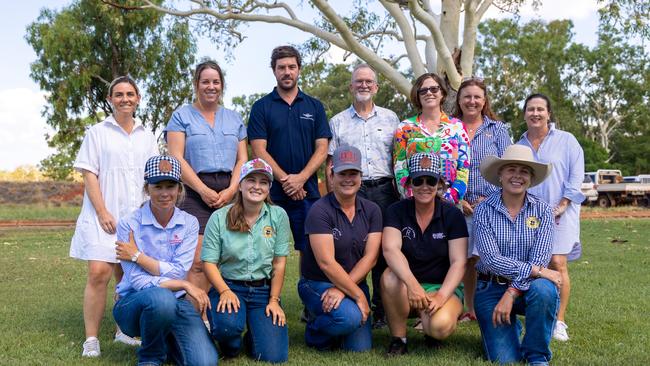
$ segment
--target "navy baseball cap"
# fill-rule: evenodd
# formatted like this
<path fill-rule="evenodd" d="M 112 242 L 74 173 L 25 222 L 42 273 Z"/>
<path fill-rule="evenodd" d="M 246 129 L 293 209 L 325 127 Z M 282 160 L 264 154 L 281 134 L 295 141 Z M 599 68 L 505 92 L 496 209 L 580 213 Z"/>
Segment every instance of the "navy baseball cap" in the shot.
<path fill-rule="evenodd" d="M 155 184 L 162 181 L 168 180 L 177 182 L 181 182 L 181 167 L 179 162 L 175 157 L 164 155 L 150 157 L 145 166 L 145 171 L 144 178 L 147 184 Z"/>

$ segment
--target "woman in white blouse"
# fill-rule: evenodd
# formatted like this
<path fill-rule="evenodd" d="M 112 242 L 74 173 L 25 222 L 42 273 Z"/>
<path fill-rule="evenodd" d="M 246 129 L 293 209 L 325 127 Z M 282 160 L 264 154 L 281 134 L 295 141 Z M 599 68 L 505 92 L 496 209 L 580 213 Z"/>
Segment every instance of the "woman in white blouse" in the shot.
<path fill-rule="evenodd" d="M 84 292 L 83 308 L 86 340 L 83 345 L 83 357 L 97 357 L 101 354 L 97 337 L 101 320 L 104 314 L 108 283 L 114 272 L 118 283 L 122 273 L 120 267 L 115 265 L 117 261 L 115 252 L 116 228 L 118 220 L 139 207 L 145 199 L 140 188 L 145 164 L 148 158 L 159 153 L 154 135 L 133 116 L 141 98 L 136 84 L 129 76 L 123 76 L 115 79 L 110 85 L 107 99 L 113 110 L 113 114 L 101 122 L 88 129 L 73 167 L 83 175 L 85 190 L 81 212 L 78 218 L 70 250 L 70 257 L 88 261 L 88 277 Z M 119 329 L 115 339 L 129 344 L 135 341 L 122 334 Z"/>

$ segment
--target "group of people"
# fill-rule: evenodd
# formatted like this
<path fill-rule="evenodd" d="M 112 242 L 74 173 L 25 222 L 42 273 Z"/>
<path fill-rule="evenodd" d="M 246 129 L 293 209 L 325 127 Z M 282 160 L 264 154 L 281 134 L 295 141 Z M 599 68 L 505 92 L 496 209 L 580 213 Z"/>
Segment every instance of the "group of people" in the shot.
<path fill-rule="evenodd" d="M 554 127 L 550 100 L 539 93 L 527 97 L 523 108 L 528 130 L 514 146 L 506 127 L 492 112 L 484 81 L 474 78 L 462 81 L 452 117 L 441 109 L 448 92 L 442 79 L 431 72 L 416 79 L 410 97 L 419 114 L 401 122 L 395 113 L 372 102 L 379 87 L 376 73 L 366 63 L 355 66 L 349 87 L 354 103 L 328 121 L 322 103 L 297 88 L 302 59 L 295 47 L 281 46 L 273 50 L 270 64 L 278 85 L 253 105 L 247 126 L 239 114 L 223 107 L 224 73 L 213 60 L 199 63 L 194 74 L 195 101 L 176 110 L 164 130 L 169 155 L 159 155 L 154 136 L 134 116 L 141 97 L 134 80 L 119 76 L 110 85 L 107 98 L 114 114 L 88 130 L 74 165 L 83 175 L 85 186 L 83 206 L 72 241 L 70 255 L 89 263 L 83 306 L 86 339 L 82 356 L 100 356 L 98 334 L 110 279 L 114 275 L 117 283 L 113 313 L 117 328 L 115 340 L 138 346 L 138 363 L 157 366 L 169 361 L 185 365 L 216 364 L 219 357 L 234 358 L 244 350 L 256 360 L 278 363 L 288 361 L 287 319 L 281 299 L 290 244 L 300 253 L 298 294 L 304 305 L 305 344 L 319 350 L 340 349 L 361 352 L 372 348 L 372 329 L 387 326 L 391 335 L 386 354 L 393 356 L 407 353 L 407 319 L 415 317 L 429 347 L 437 347 L 454 332 L 459 321 L 477 320 L 488 361 L 546 364 L 551 360 L 550 339 L 568 340 L 564 318 L 570 290 L 566 256 L 579 241 L 580 184 L 584 168 L 583 150 L 572 135 Z M 324 163 L 328 194 L 320 196 L 316 172 Z M 527 317 L 524 338 L 517 314 Z M 371 275 L 372 294 L 365 278 Z M 247 142 L 254 158 L 249 160 Z"/>

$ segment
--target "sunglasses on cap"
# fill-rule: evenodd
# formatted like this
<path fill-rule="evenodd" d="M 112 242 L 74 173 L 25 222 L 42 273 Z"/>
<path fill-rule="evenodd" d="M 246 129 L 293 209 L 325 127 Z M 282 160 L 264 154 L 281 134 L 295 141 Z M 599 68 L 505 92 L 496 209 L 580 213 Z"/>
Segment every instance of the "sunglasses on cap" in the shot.
<path fill-rule="evenodd" d="M 433 94 L 435 94 L 439 92 L 440 90 L 440 86 L 433 86 L 429 87 L 424 87 L 417 90 L 417 91 L 420 96 L 423 96 L 430 92 Z"/>
<path fill-rule="evenodd" d="M 419 177 L 412 179 L 411 184 L 413 186 L 418 187 L 422 185 L 426 182 L 427 185 L 432 186 L 436 186 L 438 182 L 438 178 L 433 177 L 429 176 L 421 176 L 423 177 Z"/>

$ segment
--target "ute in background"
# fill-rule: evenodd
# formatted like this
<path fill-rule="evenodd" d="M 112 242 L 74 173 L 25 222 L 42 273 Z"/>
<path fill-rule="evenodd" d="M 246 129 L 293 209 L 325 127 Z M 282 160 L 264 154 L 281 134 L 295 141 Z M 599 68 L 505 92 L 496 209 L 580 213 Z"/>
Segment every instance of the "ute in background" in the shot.
<path fill-rule="evenodd" d="M 626 203 L 648 206 L 650 205 L 650 175 L 639 175 L 639 182 L 625 182 L 620 170 L 601 169 L 594 172 L 589 172 L 585 174 L 595 185 L 598 193 L 597 204 L 601 207 L 608 207 Z"/>

